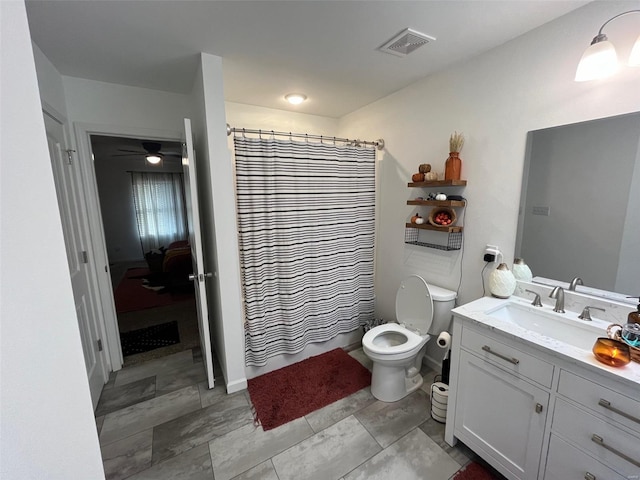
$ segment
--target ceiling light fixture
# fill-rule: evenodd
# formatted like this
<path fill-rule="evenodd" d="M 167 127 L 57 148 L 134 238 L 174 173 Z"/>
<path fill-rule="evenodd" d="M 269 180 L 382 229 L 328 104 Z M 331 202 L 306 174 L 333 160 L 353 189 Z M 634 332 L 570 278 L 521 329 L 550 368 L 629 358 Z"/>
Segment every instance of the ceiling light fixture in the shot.
<path fill-rule="evenodd" d="M 150 154 L 145 156 L 146 160 L 149 164 L 155 165 L 159 164 L 162 160 L 162 155 L 158 154 Z"/>
<path fill-rule="evenodd" d="M 602 31 L 607 24 L 613 20 L 621 16 L 633 13 L 640 13 L 640 10 L 631 10 L 614 16 L 605 22 L 600 29 L 597 36 L 593 38 L 591 44 L 585 51 L 580 61 L 576 72 L 575 81 L 579 82 L 605 78 L 613 74 L 617 71 L 618 67 L 617 55 L 614 47 Z M 640 35 L 635 43 L 630 55 L 628 63 L 629 66 L 640 66 Z"/>
<path fill-rule="evenodd" d="M 307 96 L 303 94 L 297 93 L 286 94 L 285 98 L 288 102 L 294 105 L 297 105 L 302 103 L 307 100 Z"/>

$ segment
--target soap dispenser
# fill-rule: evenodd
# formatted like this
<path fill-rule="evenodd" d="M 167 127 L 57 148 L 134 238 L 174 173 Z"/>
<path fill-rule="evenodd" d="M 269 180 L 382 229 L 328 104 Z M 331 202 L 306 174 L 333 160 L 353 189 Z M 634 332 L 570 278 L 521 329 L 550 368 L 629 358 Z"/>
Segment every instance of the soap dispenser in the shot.
<path fill-rule="evenodd" d="M 640 324 L 640 304 L 638 304 L 637 309 L 638 310 L 630 312 L 628 316 L 627 323 L 635 323 Z M 640 301 L 640 297 L 626 297 L 629 298 L 638 298 Z"/>

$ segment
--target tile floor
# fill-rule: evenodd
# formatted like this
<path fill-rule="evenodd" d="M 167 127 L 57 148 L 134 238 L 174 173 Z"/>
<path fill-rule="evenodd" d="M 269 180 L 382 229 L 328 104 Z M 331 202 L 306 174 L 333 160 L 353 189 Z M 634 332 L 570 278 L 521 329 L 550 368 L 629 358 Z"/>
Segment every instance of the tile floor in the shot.
<path fill-rule="evenodd" d="M 411 479 L 448 480 L 475 455 L 462 444 L 450 448 L 443 440 L 444 426 L 430 419 L 428 389 L 435 372 L 424 372 L 425 386 L 401 401 L 390 404 L 377 401 L 367 388 L 313 413 L 267 432 L 254 426 L 248 394 L 244 391 L 227 396 L 221 379 L 215 389 L 207 390 L 201 356 L 191 350 L 125 368 L 113 375 L 103 391 L 96 413 L 106 479 L 265 480 L 364 480 Z M 370 369 L 370 362 L 360 349 L 350 353 Z"/>

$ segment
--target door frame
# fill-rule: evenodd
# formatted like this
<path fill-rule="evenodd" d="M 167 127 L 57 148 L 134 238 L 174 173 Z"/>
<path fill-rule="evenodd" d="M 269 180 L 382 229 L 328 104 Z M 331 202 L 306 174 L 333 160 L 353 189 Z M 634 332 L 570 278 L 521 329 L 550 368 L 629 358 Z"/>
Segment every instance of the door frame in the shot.
<path fill-rule="evenodd" d="M 97 276 L 97 283 L 102 311 L 103 327 L 106 339 L 105 346 L 110 365 L 111 371 L 121 370 L 124 362 L 121 347 L 111 279 L 108 266 L 109 265 L 104 230 L 99 201 L 97 183 L 94 165 L 90 136 L 97 135 L 133 138 L 142 138 L 153 140 L 181 142 L 181 133 L 177 131 L 171 131 L 133 127 L 75 122 L 74 127 L 77 155 L 83 183 L 86 207 L 89 219 L 89 229 L 91 236 L 89 251 L 90 262 L 94 265 Z"/>

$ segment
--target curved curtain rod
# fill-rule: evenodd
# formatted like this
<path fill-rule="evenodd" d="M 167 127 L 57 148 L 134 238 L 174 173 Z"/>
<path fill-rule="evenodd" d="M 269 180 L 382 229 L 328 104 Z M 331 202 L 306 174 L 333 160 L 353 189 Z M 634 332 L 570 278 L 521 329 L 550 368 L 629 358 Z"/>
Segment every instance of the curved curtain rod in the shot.
<path fill-rule="evenodd" d="M 383 139 L 379 139 L 376 141 L 368 141 L 356 140 L 327 136 L 303 134 L 287 132 L 279 132 L 271 130 L 262 130 L 239 128 L 234 128 L 227 124 L 227 137 L 233 133 L 250 134 L 277 136 L 283 136 L 291 138 L 295 137 L 298 138 L 312 139 L 325 140 L 336 142 L 343 142 L 353 146 L 358 146 L 369 145 L 374 146 L 379 150 L 384 150 L 385 143 Z"/>

